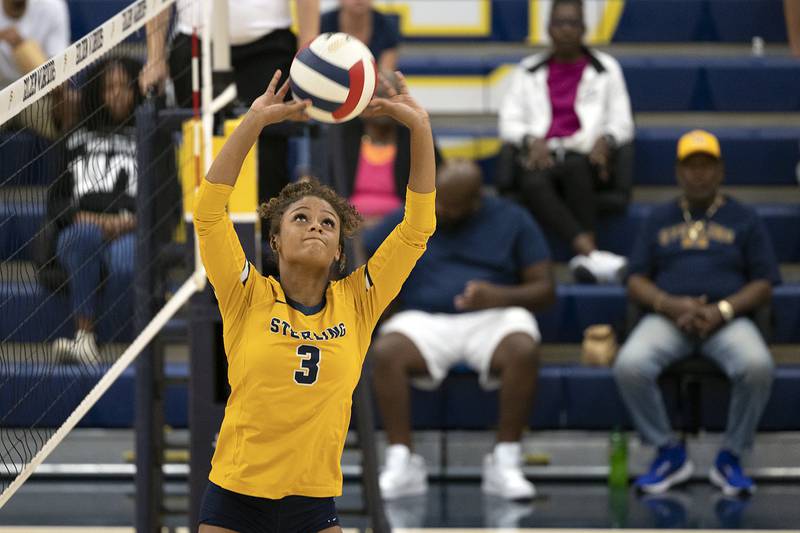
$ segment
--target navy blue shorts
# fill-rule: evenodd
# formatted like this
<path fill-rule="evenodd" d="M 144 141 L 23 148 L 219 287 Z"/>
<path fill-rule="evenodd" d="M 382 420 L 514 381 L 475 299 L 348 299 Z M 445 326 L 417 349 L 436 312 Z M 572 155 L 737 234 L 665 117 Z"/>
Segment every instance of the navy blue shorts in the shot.
<path fill-rule="evenodd" d="M 226 528 L 242 533 L 315 533 L 339 524 L 333 497 L 319 498 L 300 496 L 288 496 L 281 499 L 268 499 L 239 494 L 225 489 L 210 481 L 204 495 L 200 511 L 199 523 Z"/>

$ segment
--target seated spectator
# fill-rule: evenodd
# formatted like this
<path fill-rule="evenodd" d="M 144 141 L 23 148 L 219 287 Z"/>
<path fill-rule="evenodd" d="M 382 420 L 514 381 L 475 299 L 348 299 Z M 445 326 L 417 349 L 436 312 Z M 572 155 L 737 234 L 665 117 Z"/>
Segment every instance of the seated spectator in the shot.
<path fill-rule="evenodd" d="M 2 9 L 0 9 L 0 91 L 4 88 L 41 64 L 48 58 L 64 51 L 70 43 L 69 17 L 66 3 L 62 0 L 2 0 Z"/>
<path fill-rule="evenodd" d="M 740 457 L 752 445 L 760 417 L 769 396 L 773 375 L 773 361 L 764 340 L 749 314 L 769 303 L 773 284 L 781 282 L 778 265 L 766 230 L 754 210 L 721 193 L 719 188 L 725 174 L 718 139 L 708 132 L 696 130 L 681 136 L 677 150 L 677 179 L 682 191 L 681 197 L 653 210 L 641 230 L 630 258 L 628 287 L 631 300 L 650 311 L 637 325 L 621 349 L 614 367 L 616 381 L 636 427 L 644 439 L 659 449 L 649 471 L 635 481 L 636 486 L 647 493 L 660 493 L 689 478 L 694 470 L 684 445 L 671 432 L 667 415 L 657 384 L 657 378 L 667 366 L 696 352 L 715 361 L 732 382 L 732 395 L 724 441 L 710 472 L 710 480 L 728 495 L 751 493 L 754 488 L 753 481 L 741 470 Z"/>
<path fill-rule="evenodd" d="M 515 148 L 520 167 L 519 180 L 498 186 L 518 195 L 541 224 L 569 244 L 576 255 L 569 264 L 577 280 L 587 282 L 609 282 L 618 280 L 625 267 L 625 258 L 598 249 L 595 241 L 596 187 L 609 181 L 614 148 L 630 143 L 634 133 L 629 99 L 621 69 L 617 61 L 609 55 L 583 46 L 582 40 L 585 30 L 581 0 L 554 0 L 548 30 L 552 41 L 552 50 L 525 58 L 513 75 L 510 88 L 500 108 L 499 127 L 501 139 Z"/>
<path fill-rule="evenodd" d="M 48 199 L 48 218 L 56 227 L 55 250 L 59 262 L 68 275 L 71 307 L 76 323 L 75 339 L 60 338 L 53 343 L 53 353 L 60 359 L 88 363 L 99 362 L 99 354 L 94 332 L 94 320 L 97 315 L 98 287 L 107 294 L 105 300 L 119 306 L 130 305 L 130 290 L 133 277 L 136 221 L 135 202 L 137 183 L 136 145 L 133 112 L 142 99 L 136 82 L 142 65 L 128 58 L 112 58 L 99 63 L 88 76 L 89 81 L 81 97 L 83 125 L 66 139 L 65 156 L 66 168 L 51 188 Z"/>
<path fill-rule="evenodd" d="M 331 125 L 328 130 L 328 142 L 330 177 L 330 185 L 340 194 L 348 198 L 364 218 L 364 228 L 374 225 L 387 214 L 403 204 L 406 187 L 406 182 L 410 167 L 410 138 L 408 130 L 388 117 L 373 117 L 353 120 L 342 124 Z M 380 84 L 375 95 L 385 97 L 387 88 Z M 385 76 L 389 84 L 396 84 L 396 77 L 388 72 Z M 438 164 L 441 158 L 437 149 L 436 154 Z"/>
<path fill-rule="evenodd" d="M 62 0 L 2 0 L 0 11 L 0 91 L 45 62 L 50 58 L 64 51 L 70 43 L 69 17 L 66 3 Z M 28 128 L 49 139 L 56 139 L 64 128 L 63 121 L 69 119 L 67 106 L 73 95 L 64 87 L 57 87 L 46 97 L 33 104 L 32 110 L 17 116 L 8 125 L 12 128 Z M 52 120 L 41 120 L 45 113 L 52 113 Z"/>
<path fill-rule="evenodd" d="M 354 36 L 368 46 L 374 57 L 380 71 L 395 72 L 397 63 L 397 49 L 400 37 L 396 27 L 389 18 L 372 8 L 372 0 L 341 0 L 339 8 L 323 14 L 321 18 L 320 27 L 320 33 L 335 32 L 343 32 Z"/>
<path fill-rule="evenodd" d="M 499 426 L 496 445 L 483 461 L 483 491 L 509 499 L 525 499 L 535 496 L 535 488 L 521 472 L 521 436 L 529 414 L 537 380 L 539 331 L 533 312 L 552 305 L 555 297 L 553 275 L 546 240 L 528 213 L 508 200 L 481 195 L 482 178 L 479 168 L 473 162 L 453 161 L 440 170 L 437 182 L 437 230 L 397 298 L 403 311 L 390 318 L 381 328 L 372 349 L 374 361 L 374 384 L 389 443 L 385 469 L 380 477 L 380 488 L 386 500 L 427 491 L 425 460 L 411 451 L 409 379 L 417 386 L 431 389 L 439 385 L 452 367 L 462 361 L 478 373 L 481 385 L 489 390 L 500 386 Z M 366 248 L 372 253 L 403 216 L 398 210 L 365 235 Z"/>

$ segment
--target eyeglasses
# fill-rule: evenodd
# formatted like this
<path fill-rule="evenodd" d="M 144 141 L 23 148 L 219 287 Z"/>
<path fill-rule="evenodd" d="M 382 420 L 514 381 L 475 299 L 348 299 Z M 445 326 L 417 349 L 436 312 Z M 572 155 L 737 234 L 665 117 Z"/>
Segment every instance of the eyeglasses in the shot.
<path fill-rule="evenodd" d="M 568 19 L 554 18 L 550 20 L 550 25 L 556 27 L 562 26 L 566 27 L 579 28 L 583 25 L 583 21 L 579 19 Z"/>

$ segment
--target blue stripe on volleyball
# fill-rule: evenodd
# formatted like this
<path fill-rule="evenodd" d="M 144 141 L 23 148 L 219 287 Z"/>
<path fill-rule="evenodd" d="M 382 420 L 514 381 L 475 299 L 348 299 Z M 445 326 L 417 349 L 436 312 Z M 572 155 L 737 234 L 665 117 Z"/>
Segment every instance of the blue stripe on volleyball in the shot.
<path fill-rule="evenodd" d="M 323 76 L 337 83 L 343 87 L 348 88 L 350 84 L 349 71 L 326 61 L 322 58 L 314 53 L 310 48 L 306 48 L 298 54 L 297 59 L 310 68 L 316 71 Z"/>
<path fill-rule="evenodd" d="M 317 96 L 311 94 L 302 89 L 298 84 L 292 82 L 291 88 L 294 95 L 303 100 L 311 100 L 313 107 L 332 113 L 343 104 L 340 102 L 335 102 L 323 99 Z"/>

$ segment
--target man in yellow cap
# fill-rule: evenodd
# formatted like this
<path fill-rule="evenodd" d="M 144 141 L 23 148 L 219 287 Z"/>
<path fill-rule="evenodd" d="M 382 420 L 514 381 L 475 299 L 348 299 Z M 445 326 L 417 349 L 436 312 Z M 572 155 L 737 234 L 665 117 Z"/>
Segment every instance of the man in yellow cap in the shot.
<path fill-rule="evenodd" d="M 711 133 L 697 129 L 682 136 L 678 142 L 676 170 L 681 197 L 653 209 L 641 229 L 629 261 L 628 289 L 631 300 L 649 311 L 636 326 L 621 349 L 614 367 L 616 381 L 636 427 L 644 439 L 658 449 L 650 470 L 635 481 L 637 488 L 646 493 L 660 493 L 690 478 L 694 468 L 687 455 L 685 445 L 673 436 L 657 382 L 658 376 L 670 364 L 697 352 L 715 361 L 732 382 L 732 395 L 723 445 L 710 471 L 710 480 L 728 495 L 749 494 L 755 487 L 752 480 L 743 473 L 739 456 L 751 447 L 763 409 L 768 399 L 773 377 L 773 363 L 766 344 L 749 315 L 771 300 L 772 286 L 780 282 L 778 265 L 766 230 L 755 211 L 720 192 L 724 169 L 719 142 Z"/>

